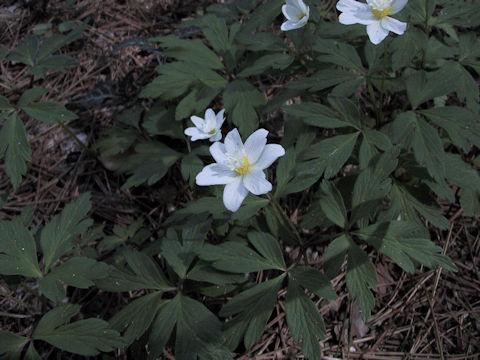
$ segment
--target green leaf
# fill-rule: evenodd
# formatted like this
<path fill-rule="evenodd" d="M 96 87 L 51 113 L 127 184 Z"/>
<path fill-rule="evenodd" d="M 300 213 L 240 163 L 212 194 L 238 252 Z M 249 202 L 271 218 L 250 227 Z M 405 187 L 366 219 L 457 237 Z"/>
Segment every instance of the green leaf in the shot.
<path fill-rule="evenodd" d="M 392 52 L 392 67 L 395 72 L 404 67 L 408 66 L 419 52 L 426 47 L 427 42 L 427 38 L 426 33 L 412 26 L 401 36 L 395 37 L 391 43 Z"/>
<path fill-rule="evenodd" d="M 181 164 L 181 169 L 182 175 L 185 181 L 189 181 L 190 187 L 195 183 L 195 179 L 196 175 L 200 173 L 204 166 L 203 162 L 198 156 L 193 153 L 189 153 L 183 157 Z"/>
<path fill-rule="evenodd" d="M 22 223 L 20 218 L 15 218 L 11 221 L 0 221 L 0 250 L 3 254 L 0 254 L 0 273 L 4 275 L 20 275 L 28 277 L 41 277 L 42 273 L 39 267 L 37 256 L 37 250 L 36 243 L 32 235 Z"/>
<path fill-rule="evenodd" d="M 335 94 L 337 87 L 354 82 L 364 82 L 363 77 L 354 72 L 340 69 L 324 69 L 326 70 L 321 70 L 306 78 L 299 79 L 292 82 L 287 85 L 288 88 L 293 89 L 307 90 L 310 92 L 316 92 L 327 89 L 331 87 L 336 86 L 331 92 Z"/>
<path fill-rule="evenodd" d="M 96 284 L 92 280 L 102 279 L 108 276 L 111 269 L 107 264 L 82 256 L 77 256 L 63 263 L 52 271 L 40 281 L 40 291 L 52 301 L 58 301 L 62 299 L 66 296 L 66 292 L 62 285 L 58 282 L 61 281 L 67 285 L 73 286 L 79 288 L 86 289 Z"/>
<path fill-rule="evenodd" d="M 92 318 L 81 320 L 64 325 L 60 325 L 78 313 L 81 307 L 69 304 L 55 308 L 43 316 L 33 334 L 34 340 L 43 340 L 54 346 L 66 351 L 85 356 L 94 356 L 102 352 L 109 352 L 123 346 L 123 342 L 118 332 L 114 330 L 109 329 L 109 325 L 106 321 L 96 318 Z"/>
<path fill-rule="evenodd" d="M 397 221 L 375 224 L 354 233 L 359 236 L 393 259 L 394 261 L 406 271 L 413 273 L 415 268 L 415 263 L 419 263 L 433 269 L 442 267 L 450 271 L 456 271 L 456 267 L 448 257 L 442 254 L 442 249 L 427 238 L 428 234 L 419 224 Z"/>
<path fill-rule="evenodd" d="M 343 199 L 341 194 L 337 188 L 334 183 L 328 182 L 324 180 L 321 185 L 320 205 L 327 218 L 339 226 L 345 229 L 348 223 L 347 213 Z"/>
<path fill-rule="evenodd" d="M 218 70 L 223 69 L 223 65 L 217 55 L 204 44 L 201 40 L 197 39 L 190 40 L 190 39 L 183 40 L 173 35 L 167 35 L 169 36 L 154 38 L 150 41 L 158 42 L 165 48 L 164 53 L 168 56 L 183 61 L 191 67 L 199 67 L 209 69 L 214 69 Z"/>
<path fill-rule="evenodd" d="M 42 360 L 41 356 L 38 353 L 33 344 L 33 342 L 31 342 L 29 346 L 25 355 L 24 360 Z"/>
<path fill-rule="evenodd" d="M 175 120 L 180 120 L 188 118 L 192 115 L 204 112 L 207 107 L 219 93 L 221 89 L 217 88 L 212 88 L 205 85 L 202 85 L 197 88 L 192 89 L 191 92 L 182 99 L 177 106 L 175 112 Z M 167 126 L 173 126 L 170 122 Z M 183 135 L 183 132 L 180 133 Z"/>
<path fill-rule="evenodd" d="M 303 104 L 286 105 L 281 108 L 288 114 L 296 118 L 300 118 L 305 124 L 323 128 L 338 128 L 352 126 L 352 124 L 344 121 L 331 109 L 323 105 L 316 103 L 301 103 Z"/>
<path fill-rule="evenodd" d="M 39 60 L 30 70 L 35 77 L 41 78 L 45 78 L 47 70 L 54 70 L 63 72 L 71 68 L 78 66 L 78 61 L 74 58 L 68 55 L 52 55 L 45 58 Z"/>
<path fill-rule="evenodd" d="M 246 349 L 249 349 L 259 340 L 265 328 L 267 322 L 270 317 L 277 299 L 277 294 L 285 277 L 285 273 L 278 277 L 261 283 L 233 297 L 220 311 L 220 315 L 225 317 L 234 316 L 234 318 L 226 323 L 224 330 L 225 336 L 227 340 L 229 348 L 233 349 L 237 347 L 243 337 Z"/>
<path fill-rule="evenodd" d="M 11 106 L 8 99 L 5 97 L 0 95 L 0 111 L 9 111 L 14 110 L 14 107 Z"/>
<path fill-rule="evenodd" d="M 279 268 L 286 269 L 286 266 L 281 248 L 277 239 L 275 239 L 271 234 L 254 231 L 248 233 L 248 240 L 255 248 L 259 253 L 269 260 Z"/>
<path fill-rule="evenodd" d="M 225 19 L 220 18 L 220 17 L 209 14 L 200 19 L 200 25 L 205 36 L 205 37 L 212 46 L 214 50 L 218 53 L 224 53 L 228 52 L 231 48 L 231 44 L 229 40 L 229 34 Z"/>
<path fill-rule="evenodd" d="M 20 62 L 26 65 L 34 66 L 35 58 L 39 48 L 40 42 L 39 38 L 31 36 L 32 35 L 27 35 L 20 45 L 7 56 L 8 59 L 12 61 Z"/>
<path fill-rule="evenodd" d="M 326 329 L 321 315 L 315 305 L 305 293 L 293 276 L 289 278 L 286 299 L 286 316 L 288 326 L 294 338 L 298 342 L 302 342 L 302 351 L 306 359 L 318 359 L 322 357 L 322 351 L 319 340 L 326 338 Z"/>
<path fill-rule="evenodd" d="M 328 278 L 322 273 L 318 270 L 314 268 L 306 266 L 299 266 L 294 268 L 289 272 L 291 281 L 295 281 L 300 285 L 311 292 L 320 297 L 333 300 L 337 298 L 337 296 Z"/>
<path fill-rule="evenodd" d="M 77 115 L 69 111 L 61 104 L 56 102 L 51 102 L 46 102 L 30 103 L 30 104 L 19 107 L 27 113 L 27 114 L 36 119 L 50 124 L 57 124 L 58 121 L 66 122 L 77 119 L 78 117 Z"/>
<path fill-rule="evenodd" d="M 377 276 L 375 267 L 369 259 L 367 254 L 359 247 L 349 239 L 350 243 L 348 251 L 348 262 L 346 280 L 349 294 L 357 303 L 365 322 L 371 316 L 371 311 L 375 305 L 375 300 L 369 288 L 370 287 L 376 288 L 377 282 Z"/>
<path fill-rule="evenodd" d="M 10 352 L 21 351 L 25 345 L 29 340 L 28 338 L 14 334 L 10 332 L 4 330 L 0 330 L 0 355 Z"/>
<path fill-rule="evenodd" d="M 150 135 L 165 135 L 171 137 L 171 138 L 184 139 L 183 127 L 181 122 L 175 122 L 173 121 L 176 116 L 174 112 L 173 108 L 167 108 L 163 102 L 159 100 L 154 103 L 154 104 L 145 114 L 142 126 Z"/>
<path fill-rule="evenodd" d="M 331 63 L 357 71 L 361 73 L 366 73 L 364 68 L 360 57 L 354 47 L 348 44 L 331 40 L 320 40 L 318 37 L 313 47 L 314 50 L 324 54 L 316 58 L 321 62 Z"/>
<path fill-rule="evenodd" d="M 324 265 L 326 273 L 328 278 L 331 279 L 337 276 L 343 263 L 345 259 L 346 254 L 350 245 L 349 238 L 345 235 L 341 235 L 332 241 L 327 248 L 325 255 L 325 261 Z"/>
<path fill-rule="evenodd" d="M 32 102 L 37 100 L 44 95 L 49 92 L 49 89 L 41 88 L 30 88 L 32 89 L 27 89 L 22 95 L 17 103 L 18 107 L 22 108 L 24 106 Z"/>
<path fill-rule="evenodd" d="M 148 358 L 152 360 L 161 355 L 163 349 L 169 338 L 174 326 L 176 325 L 175 344 L 175 358 L 179 360 L 191 360 L 200 357 L 201 359 L 224 360 L 228 360 L 232 359 L 232 355 L 222 344 L 222 334 L 220 330 L 221 324 L 215 315 L 208 310 L 204 305 L 197 301 L 179 294 L 160 310 L 153 324 L 149 340 L 150 344 L 149 348 L 150 352 Z"/>
<path fill-rule="evenodd" d="M 236 35 L 235 40 L 241 44 L 245 46 L 246 49 L 254 52 L 265 51 L 285 51 L 285 46 L 280 37 L 272 33 L 263 32 L 259 32 L 251 34 L 246 32 L 242 32 Z"/>
<path fill-rule="evenodd" d="M 337 136 L 322 140 L 313 145 L 302 155 L 305 160 L 313 160 L 306 164 L 306 171 L 314 173 L 320 174 L 324 171 L 324 176 L 328 179 L 336 175 L 344 165 L 350 157 L 354 148 L 357 138 L 360 132 L 350 134 Z"/>
<path fill-rule="evenodd" d="M 239 129 L 240 133 L 244 136 L 248 136 L 258 128 L 258 116 L 255 108 L 266 103 L 264 95 L 257 90 L 253 85 L 244 80 L 235 80 L 227 85 L 223 95 L 223 99 L 226 110 L 230 115 L 233 122 Z"/>
<path fill-rule="evenodd" d="M 130 346 L 133 342 L 141 337 L 148 329 L 155 318 L 158 311 L 166 304 L 166 300 L 162 300 L 162 292 L 155 292 L 136 299 L 131 302 L 114 315 L 109 321 L 111 328 L 112 328 L 123 334 L 123 338 L 127 346 Z"/>
<path fill-rule="evenodd" d="M 27 172 L 26 162 L 31 161 L 31 149 L 26 136 L 26 132 L 23 123 L 16 112 L 6 121 L 0 131 L 0 157 L 6 152 L 5 162 L 6 172 L 10 179 L 14 188 L 17 189 L 21 182 L 22 175 L 23 175 Z"/>
<path fill-rule="evenodd" d="M 220 270 L 236 273 L 240 273 L 251 272 L 270 269 L 284 270 L 284 266 L 280 265 L 276 259 L 273 260 L 259 255 L 253 250 L 248 247 L 244 244 L 237 242 L 231 241 L 216 246 L 214 245 L 207 244 L 199 251 L 199 257 L 206 261 L 211 261 L 214 267 Z"/>
<path fill-rule="evenodd" d="M 129 157 L 128 161 L 123 164 L 118 171 L 125 172 L 131 175 L 121 189 L 127 189 L 134 186 L 138 186 L 146 181 L 148 185 L 152 185 L 160 180 L 164 177 L 168 170 L 182 155 L 162 143 L 155 141 L 143 143 L 138 144 L 135 148 L 136 153 Z"/>
<path fill-rule="evenodd" d="M 245 77 L 262 74 L 266 73 L 266 70 L 272 68 L 272 69 L 283 70 L 285 69 L 293 62 L 294 58 L 287 54 L 276 53 L 263 56 L 259 58 L 251 65 L 243 69 L 238 75 L 240 77 Z"/>
<path fill-rule="evenodd" d="M 90 194 L 86 193 L 81 195 L 73 202 L 67 205 L 60 214 L 56 215 L 42 230 L 40 238 L 40 242 L 44 256 L 45 270 L 46 272 L 54 262 L 69 251 L 74 247 L 77 236 L 84 232 L 92 224 L 92 220 L 88 219 L 82 220 L 91 209 Z"/>

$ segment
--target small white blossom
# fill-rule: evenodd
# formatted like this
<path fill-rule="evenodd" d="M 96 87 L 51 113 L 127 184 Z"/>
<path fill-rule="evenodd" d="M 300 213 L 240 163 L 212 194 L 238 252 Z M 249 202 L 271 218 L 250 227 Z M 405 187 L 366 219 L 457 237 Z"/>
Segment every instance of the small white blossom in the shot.
<path fill-rule="evenodd" d="M 339 17 L 339 22 L 345 25 L 358 24 L 367 25 L 367 33 L 372 43 L 376 45 L 383 41 L 388 35 L 390 31 L 402 36 L 405 31 L 408 24 L 387 16 L 395 14 L 402 10 L 406 5 L 409 0 L 369 0 L 365 3 L 353 0 L 339 0 L 336 6 L 338 10 L 342 12 Z"/>
<path fill-rule="evenodd" d="M 282 6 L 282 11 L 284 15 L 287 19 L 281 26 L 281 31 L 287 31 L 297 29 L 303 27 L 307 22 L 309 18 L 309 7 L 301 0 L 286 0 L 286 4 Z"/>
<path fill-rule="evenodd" d="M 216 142 L 210 147 L 210 152 L 216 162 L 205 167 L 196 177 L 196 183 L 201 186 L 220 185 L 226 185 L 224 189 L 223 200 L 226 208 L 233 212 L 238 210 L 246 196 L 251 192 L 256 195 L 260 195 L 268 193 L 272 189 L 272 185 L 266 178 L 264 171 L 267 168 L 279 157 L 285 155 L 285 150 L 281 145 L 275 144 L 266 144 L 268 131 L 264 129 L 260 129 L 256 131 L 248 137 L 244 145 L 237 129 L 234 129 L 226 135 L 224 143 Z"/>
<path fill-rule="evenodd" d="M 194 141 L 202 139 L 210 139 L 211 142 L 219 141 L 222 137 L 221 131 L 221 127 L 225 119 L 223 115 L 225 111 L 224 109 L 220 111 L 216 116 L 215 113 L 212 109 L 207 109 L 205 113 L 205 118 L 203 119 L 197 116 L 191 116 L 191 120 L 196 127 L 190 127 L 184 130 L 185 135 L 191 136 L 191 141 Z"/>

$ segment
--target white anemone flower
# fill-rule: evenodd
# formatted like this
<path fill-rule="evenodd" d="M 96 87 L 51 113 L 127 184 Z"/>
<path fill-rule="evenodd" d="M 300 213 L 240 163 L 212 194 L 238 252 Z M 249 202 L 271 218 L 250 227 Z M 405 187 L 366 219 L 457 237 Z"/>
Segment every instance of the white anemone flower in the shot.
<path fill-rule="evenodd" d="M 357 24 L 367 25 L 367 32 L 371 42 L 376 45 L 383 41 L 388 35 L 390 31 L 402 36 L 405 31 L 408 24 L 387 16 L 395 14 L 402 10 L 406 5 L 409 0 L 367 0 L 366 4 L 353 0 L 339 0 L 336 6 L 338 10 L 342 12 L 339 17 L 339 22 L 345 25 Z"/>
<path fill-rule="evenodd" d="M 217 115 L 212 109 L 208 108 L 205 113 L 205 118 L 203 119 L 197 116 L 191 116 L 191 120 L 196 127 L 190 127 L 184 130 L 185 135 L 191 136 L 191 141 L 194 141 L 204 139 L 208 139 L 212 142 L 218 141 L 222 139 L 221 127 L 225 119 L 223 115 L 225 111 L 223 108 Z"/>
<path fill-rule="evenodd" d="M 259 129 L 249 136 L 244 145 L 237 129 L 234 129 L 227 134 L 225 138 L 224 143 L 216 142 L 210 147 L 210 152 L 216 162 L 205 167 L 196 177 L 196 184 L 201 186 L 220 185 L 225 185 L 223 196 L 223 201 L 226 208 L 233 212 L 237 211 L 248 194 L 250 192 L 256 195 L 260 195 L 268 193 L 272 189 L 272 185 L 266 178 L 264 171 L 267 168 L 279 157 L 285 155 L 285 150 L 281 145 L 275 144 L 266 144 L 268 131 L 264 129 Z"/>
<path fill-rule="evenodd" d="M 287 19 L 281 26 L 281 31 L 287 31 L 297 29 L 303 27 L 307 22 L 309 18 L 309 7 L 301 0 L 286 0 L 286 4 L 282 6 L 282 11 L 284 15 Z"/>

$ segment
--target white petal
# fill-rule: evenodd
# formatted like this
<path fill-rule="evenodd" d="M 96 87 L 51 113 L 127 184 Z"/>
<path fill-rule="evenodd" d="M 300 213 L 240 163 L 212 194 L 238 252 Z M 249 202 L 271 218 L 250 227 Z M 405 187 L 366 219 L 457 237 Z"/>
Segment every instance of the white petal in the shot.
<path fill-rule="evenodd" d="M 383 18 L 382 17 L 381 23 L 382 27 L 387 30 L 395 33 L 399 35 L 402 35 L 405 31 L 407 27 L 407 23 L 402 22 L 396 19 L 387 16 Z"/>
<path fill-rule="evenodd" d="M 288 31 L 298 29 L 304 26 L 306 22 L 307 21 L 303 22 L 285 21 L 287 22 L 282 23 L 281 28 L 282 31 Z"/>
<path fill-rule="evenodd" d="M 288 19 L 286 20 L 295 21 L 297 17 L 291 16 L 289 12 L 287 12 L 287 7 L 288 5 L 283 5 L 282 7 L 282 11 L 283 15 Z M 291 7 L 290 5 L 289 8 Z M 288 2 L 286 3 L 288 4 Z"/>
<path fill-rule="evenodd" d="M 253 169 L 246 173 L 243 177 L 243 183 L 247 190 L 251 192 L 256 195 L 260 195 L 265 194 L 272 190 L 272 185 L 266 178 L 265 174 L 262 170 L 258 169 Z"/>
<path fill-rule="evenodd" d="M 201 118 L 197 116 L 191 116 L 190 119 L 194 124 L 197 127 L 201 129 L 203 129 L 203 127 L 205 123 L 204 119 Z"/>
<path fill-rule="evenodd" d="M 268 168 L 272 163 L 285 154 L 285 150 L 284 149 L 281 145 L 275 144 L 267 144 L 264 149 L 264 150 L 259 159 L 255 165 L 255 167 L 256 167 L 262 170 Z"/>
<path fill-rule="evenodd" d="M 242 148 L 243 148 L 243 143 L 241 139 L 240 135 L 237 129 L 236 128 L 232 130 L 226 135 L 224 142 L 225 146 L 227 152 L 231 153 L 235 153 Z"/>
<path fill-rule="evenodd" d="M 284 5 L 284 8 L 282 6 L 282 11 L 283 13 L 283 9 L 286 9 L 285 10 L 284 14 L 288 20 L 297 21 L 299 20 L 301 15 L 302 15 L 302 11 L 300 8 L 291 6 L 289 5 Z M 288 13 L 288 17 L 287 15 Z"/>
<path fill-rule="evenodd" d="M 224 164 L 227 162 L 227 158 L 225 154 L 226 150 L 225 145 L 219 142 L 216 142 L 210 146 L 209 150 L 212 156 L 216 162 L 220 164 Z"/>
<path fill-rule="evenodd" d="M 248 191 L 243 184 L 242 177 L 239 177 L 230 183 L 225 186 L 223 196 L 223 201 L 226 208 L 234 213 L 238 210 L 246 196 L 248 195 Z"/>
<path fill-rule="evenodd" d="M 309 7 L 301 0 L 297 0 L 297 5 L 300 10 L 305 13 L 308 13 L 309 9 Z"/>
<path fill-rule="evenodd" d="M 223 124 L 225 120 L 224 113 L 225 113 L 225 109 L 222 109 L 216 116 L 216 120 L 217 128 L 220 129 Z"/>
<path fill-rule="evenodd" d="M 367 6 L 366 8 L 361 8 L 354 11 L 348 11 L 341 14 L 340 13 L 339 20 L 340 23 L 346 25 L 356 24 L 356 23 L 364 25 L 368 25 L 379 20 L 370 10 Z"/>
<path fill-rule="evenodd" d="M 344 12 L 352 12 L 357 10 L 367 8 L 368 10 L 368 5 L 364 3 L 361 3 L 357 1 L 353 0 L 340 0 L 336 5 L 336 7 L 339 11 Z"/>
<path fill-rule="evenodd" d="M 408 2 L 408 0 L 394 0 L 392 4 L 392 10 L 391 14 L 395 14 L 399 12 L 405 7 Z"/>
<path fill-rule="evenodd" d="M 209 140 L 212 142 L 217 142 L 221 140 L 222 136 L 222 135 L 221 131 L 217 131 L 214 135 L 210 136 Z"/>
<path fill-rule="evenodd" d="M 383 28 L 380 21 L 371 24 L 367 26 L 367 32 L 371 42 L 375 45 L 377 45 L 384 40 L 386 36 L 388 36 L 389 31 Z"/>
<path fill-rule="evenodd" d="M 205 121 L 208 121 L 210 119 L 215 119 L 215 112 L 210 108 L 205 111 Z"/>
<path fill-rule="evenodd" d="M 216 163 L 205 166 L 202 170 L 196 177 L 196 184 L 200 186 L 221 185 L 228 184 L 235 180 L 239 176 L 225 165 Z"/>
<path fill-rule="evenodd" d="M 268 131 L 264 129 L 258 129 L 248 137 L 244 144 L 245 152 L 250 164 L 255 164 L 259 158 L 263 151 L 266 144 L 267 140 Z"/>
<path fill-rule="evenodd" d="M 208 134 L 206 134 L 197 128 L 195 127 L 190 127 L 184 130 L 185 135 L 191 136 L 191 141 L 194 141 L 202 139 L 206 139 L 210 137 L 210 135 Z"/>

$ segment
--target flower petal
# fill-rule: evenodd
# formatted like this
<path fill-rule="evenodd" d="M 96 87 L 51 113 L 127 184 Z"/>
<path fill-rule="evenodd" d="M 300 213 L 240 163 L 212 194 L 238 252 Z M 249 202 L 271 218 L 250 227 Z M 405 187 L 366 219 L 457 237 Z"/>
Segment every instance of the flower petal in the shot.
<path fill-rule="evenodd" d="M 196 177 L 196 184 L 200 186 L 221 185 L 228 184 L 234 181 L 239 177 L 238 175 L 225 165 L 216 163 L 205 166 L 202 170 Z"/>
<path fill-rule="evenodd" d="M 206 134 L 197 128 L 195 127 L 190 127 L 186 129 L 185 128 L 184 134 L 188 136 L 191 136 L 191 141 L 194 141 L 202 139 L 206 139 L 210 137 L 210 135 L 208 134 Z"/>
<path fill-rule="evenodd" d="M 309 7 L 301 0 L 297 0 L 297 5 L 300 10 L 305 13 L 308 14 L 309 10 Z"/>
<path fill-rule="evenodd" d="M 289 6 L 289 8 L 293 7 L 288 5 L 284 5 L 282 7 L 282 11 L 283 15 L 287 18 L 287 20 L 291 21 L 295 21 L 296 19 L 296 17 L 292 16 L 291 15 L 287 10 L 287 6 Z M 286 3 L 288 4 L 288 2 Z"/>
<path fill-rule="evenodd" d="M 242 148 L 243 148 L 243 143 L 239 133 L 236 127 L 235 129 L 231 130 L 226 136 L 224 141 L 225 147 L 227 152 L 231 153 L 235 153 Z"/>
<path fill-rule="evenodd" d="M 384 40 L 386 36 L 388 36 L 389 31 L 383 28 L 380 21 L 367 25 L 367 32 L 371 42 L 375 45 L 377 45 Z"/>
<path fill-rule="evenodd" d="M 221 131 L 217 131 L 214 135 L 210 136 L 209 140 L 212 142 L 218 142 L 220 139 L 221 141 L 222 135 Z"/>
<path fill-rule="evenodd" d="M 267 140 L 268 131 L 264 129 L 258 129 L 248 137 L 244 144 L 246 156 L 247 156 L 249 161 L 252 165 L 256 163 L 263 151 L 265 147 Z"/>
<path fill-rule="evenodd" d="M 340 0 L 336 5 L 336 7 L 339 11 L 344 12 L 352 12 L 366 8 L 368 9 L 368 5 L 364 3 L 360 3 L 360 2 L 353 0 Z"/>
<path fill-rule="evenodd" d="M 261 170 L 263 170 L 269 167 L 272 163 L 285 154 L 285 150 L 284 149 L 281 145 L 277 144 L 267 144 L 264 149 L 259 159 L 255 165 L 255 167 Z"/>
<path fill-rule="evenodd" d="M 216 115 L 216 119 L 217 127 L 219 130 L 223 124 L 225 120 L 224 113 L 225 113 L 225 109 L 223 109 Z"/>
<path fill-rule="evenodd" d="M 385 29 L 389 31 L 393 32 L 399 35 L 402 35 L 405 31 L 407 27 L 407 23 L 399 21 L 399 20 L 392 18 L 387 16 L 387 17 L 382 18 L 381 22 L 381 26 Z"/>
<path fill-rule="evenodd" d="M 205 123 L 204 119 L 201 118 L 197 116 L 191 116 L 190 119 L 197 128 L 203 129 L 203 127 Z"/>
<path fill-rule="evenodd" d="M 394 0 L 392 4 L 392 7 L 391 14 L 395 14 L 399 12 L 405 7 L 408 2 L 408 0 Z"/>
<path fill-rule="evenodd" d="M 243 177 L 243 183 L 247 190 L 251 192 L 256 195 L 260 195 L 265 194 L 272 190 L 272 185 L 266 178 L 265 174 L 262 170 L 258 169 L 253 169 L 246 173 Z"/>
<path fill-rule="evenodd" d="M 289 20 L 296 21 L 300 20 L 300 16 L 302 15 L 302 11 L 300 8 L 288 5 L 284 5 L 283 7 L 282 5 L 282 11 L 287 19 Z M 288 13 L 288 17 L 287 15 Z"/>
<path fill-rule="evenodd" d="M 208 121 L 210 119 L 215 119 L 216 115 L 215 117 L 215 112 L 210 108 L 208 108 L 205 112 L 205 121 Z"/>
<path fill-rule="evenodd" d="M 246 196 L 248 195 L 248 191 L 243 184 L 242 177 L 239 177 L 230 183 L 225 186 L 223 196 L 223 201 L 226 208 L 234 213 L 238 210 Z"/>
<path fill-rule="evenodd" d="M 346 25 L 356 24 L 356 23 L 364 25 L 368 25 L 374 22 L 378 22 L 379 20 L 370 10 L 367 6 L 366 8 L 361 8 L 354 11 L 350 11 L 344 12 L 339 16 L 339 23 Z"/>
<path fill-rule="evenodd" d="M 224 164 L 227 162 L 227 158 L 225 154 L 226 150 L 225 145 L 219 142 L 216 142 L 210 146 L 209 150 L 212 156 L 216 162 L 220 164 Z"/>
<path fill-rule="evenodd" d="M 298 29 L 302 27 L 306 24 L 306 21 L 302 22 L 287 21 L 283 23 L 282 22 L 281 29 L 283 31 L 288 31 Z"/>

